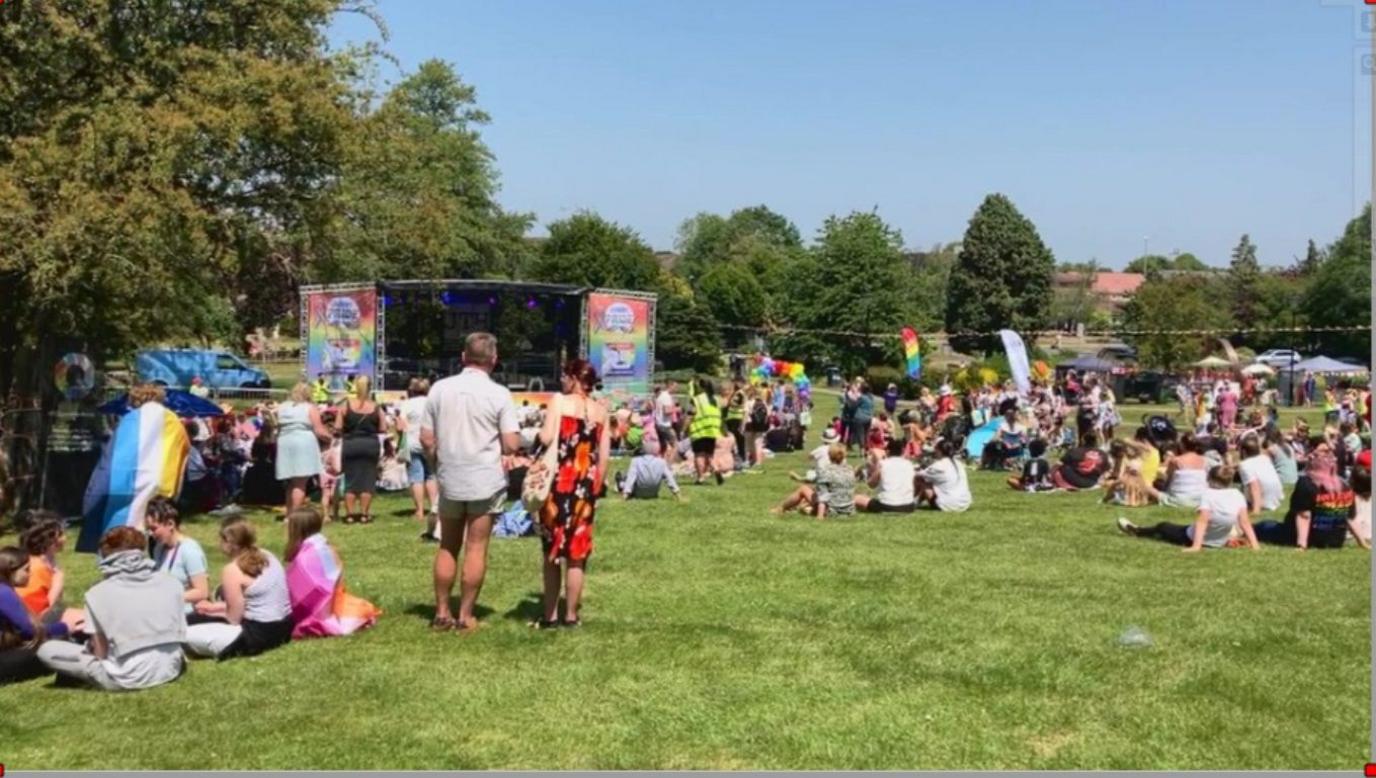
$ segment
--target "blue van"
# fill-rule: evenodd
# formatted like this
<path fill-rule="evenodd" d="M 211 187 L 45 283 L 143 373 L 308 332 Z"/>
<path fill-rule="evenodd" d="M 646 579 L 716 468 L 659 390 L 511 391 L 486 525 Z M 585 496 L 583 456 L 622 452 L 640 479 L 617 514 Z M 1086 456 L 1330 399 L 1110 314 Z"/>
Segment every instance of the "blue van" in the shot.
<path fill-rule="evenodd" d="M 190 387 L 193 378 L 200 377 L 204 386 L 212 388 L 269 388 L 271 383 L 267 373 L 244 363 L 238 356 L 225 351 L 186 349 L 157 349 L 138 352 L 136 356 L 136 373 L 142 381 L 178 388 Z"/>

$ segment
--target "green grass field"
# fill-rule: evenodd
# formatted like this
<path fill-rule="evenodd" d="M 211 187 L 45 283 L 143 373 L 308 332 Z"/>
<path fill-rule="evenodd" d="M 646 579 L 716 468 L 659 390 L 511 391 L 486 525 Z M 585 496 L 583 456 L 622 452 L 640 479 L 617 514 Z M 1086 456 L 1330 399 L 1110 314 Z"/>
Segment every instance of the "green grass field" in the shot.
<path fill-rule="evenodd" d="M 487 585 L 480 600 L 483 628 L 469 636 L 429 632 L 431 547 L 420 544 L 403 498 L 385 498 L 377 525 L 327 528 L 347 564 L 349 587 L 386 610 L 377 628 L 350 638 L 298 642 L 255 659 L 194 663 L 181 681 L 152 691 L 122 695 L 56 688 L 44 680 L 0 689 L 0 757 L 10 769 L 389 768 L 969 768 L 1348 769 L 1367 760 L 1370 725 L 1370 559 L 1364 551 L 1222 550 L 1188 556 L 1165 544 L 1120 536 L 1112 521 L 1127 509 L 1099 505 L 1097 494 L 1024 495 L 1007 490 L 997 474 L 974 474 L 975 507 L 967 513 L 827 521 L 771 518 L 766 509 L 789 489 L 786 471 L 804 467 L 799 455 L 772 460 L 763 475 L 739 475 L 721 488 L 686 486 L 686 504 L 609 502 L 602 506 L 581 631 L 535 632 L 525 625 L 537 613 L 539 541 L 494 539 Z M 64 561 L 76 591 L 95 580 L 91 559 L 69 554 Z M 279 552 L 285 534 L 266 512 L 255 518 L 268 546 Z M 220 567 L 212 522 L 204 517 L 190 526 Z M 1150 648 L 1121 648 L 1117 637 L 1135 625 L 1155 641 Z M 1155 507 L 1127 511 L 1138 522 L 1185 515 Z"/>

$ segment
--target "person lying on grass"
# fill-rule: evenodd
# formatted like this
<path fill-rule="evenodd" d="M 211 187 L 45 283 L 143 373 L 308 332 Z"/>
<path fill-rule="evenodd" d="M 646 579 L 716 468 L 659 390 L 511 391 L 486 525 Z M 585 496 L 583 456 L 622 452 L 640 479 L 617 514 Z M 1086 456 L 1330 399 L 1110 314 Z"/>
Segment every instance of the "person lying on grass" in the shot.
<path fill-rule="evenodd" d="M 231 560 L 221 571 L 221 601 L 203 600 L 195 605 L 196 614 L 211 620 L 188 627 L 186 637 L 187 651 L 198 656 L 224 659 L 236 656 L 252 656 L 287 643 L 291 638 L 293 628 L 290 597 L 284 569 L 276 557 L 256 546 L 256 534 L 252 526 L 240 517 L 230 517 L 220 528 L 220 549 Z"/>
<path fill-rule="evenodd" d="M 185 668 L 181 643 L 187 637 L 181 587 L 172 577 L 158 570 L 145 552 L 147 540 L 142 531 L 124 525 L 110 530 L 101 539 L 99 546 L 99 568 L 104 579 L 89 589 L 85 596 L 85 630 L 92 636 L 85 646 L 55 639 L 42 643 L 37 654 L 45 666 L 67 679 L 111 691 L 146 689 L 176 680 Z"/>
<path fill-rule="evenodd" d="M 1259 547 L 1256 533 L 1249 519 L 1247 501 L 1240 491 L 1231 486 L 1236 472 L 1230 466 L 1214 466 L 1207 475 L 1207 487 L 1201 498 L 1193 525 L 1183 525 L 1163 522 L 1147 527 L 1139 527 L 1121 516 L 1117 521 L 1118 528 L 1124 533 L 1137 537 L 1153 538 L 1183 546 L 1185 552 L 1200 552 L 1204 547 L 1219 548 L 1227 546 L 1239 531 L 1249 547 L 1256 551 Z"/>
<path fill-rule="evenodd" d="M 819 521 L 831 516 L 846 516 L 855 514 L 857 503 L 854 472 L 845 464 L 846 449 L 838 440 L 828 446 L 828 461 L 816 469 L 814 485 L 802 485 L 780 504 L 770 511 L 776 515 L 784 515 L 796 509 L 807 515 L 815 516 Z"/>

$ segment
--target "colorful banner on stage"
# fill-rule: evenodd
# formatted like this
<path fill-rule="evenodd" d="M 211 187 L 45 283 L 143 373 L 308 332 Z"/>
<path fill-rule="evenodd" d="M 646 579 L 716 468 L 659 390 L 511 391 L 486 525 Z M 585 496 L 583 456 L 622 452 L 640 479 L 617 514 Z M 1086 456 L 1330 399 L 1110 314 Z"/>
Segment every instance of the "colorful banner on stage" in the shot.
<path fill-rule="evenodd" d="M 349 291 L 313 291 L 308 293 L 305 308 L 308 319 L 306 366 L 308 380 L 314 381 L 317 376 L 325 375 L 331 391 L 342 391 L 350 376 L 369 376 L 376 388 L 375 357 L 377 325 L 377 297 L 375 289 L 362 289 Z"/>
<path fill-rule="evenodd" d="M 646 395 L 650 392 L 652 368 L 649 351 L 649 319 L 652 302 L 648 300 L 592 292 L 587 299 L 588 331 L 588 360 L 597 371 L 608 391 L 622 390 L 637 395 Z"/>

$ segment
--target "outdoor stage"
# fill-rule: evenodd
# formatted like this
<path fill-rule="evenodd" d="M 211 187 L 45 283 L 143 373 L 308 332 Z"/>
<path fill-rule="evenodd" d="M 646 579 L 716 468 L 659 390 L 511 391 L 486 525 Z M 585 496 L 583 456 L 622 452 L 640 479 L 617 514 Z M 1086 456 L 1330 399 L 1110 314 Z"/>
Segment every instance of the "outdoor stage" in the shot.
<path fill-rule="evenodd" d="M 593 363 L 608 390 L 641 395 L 648 394 L 654 372 L 655 294 L 527 282 L 446 279 L 442 280 L 409 280 L 302 287 L 300 293 L 304 369 L 310 381 L 324 375 L 333 389 L 341 388 L 351 375 L 368 375 L 381 392 L 404 391 L 411 377 L 436 379 L 459 372 L 464 339 L 472 332 L 485 331 L 497 335 L 499 362 L 493 378 L 516 391 L 538 392 L 557 391 L 559 374 L 567 360 L 578 355 Z"/>

